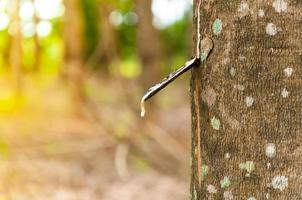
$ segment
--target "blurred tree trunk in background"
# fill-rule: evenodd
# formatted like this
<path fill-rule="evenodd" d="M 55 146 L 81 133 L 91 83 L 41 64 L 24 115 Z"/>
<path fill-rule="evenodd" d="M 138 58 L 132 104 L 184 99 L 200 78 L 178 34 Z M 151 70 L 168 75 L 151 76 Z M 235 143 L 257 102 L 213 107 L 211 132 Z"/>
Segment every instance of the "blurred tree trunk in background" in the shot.
<path fill-rule="evenodd" d="M 195 0 L 194 25 L 198 23 L 198 15 L 200 15 L 200 37 L 211 36 L 214 42 L 214 49 L 206 63 L 193 70 L 191 87 L 192 103 L 192 178 L 191 196 L 195 200 L 213 199 L 222 200 L 238 199 L 257 200 L 270 199 L 277 200 L 302 199 L 302 181 L 301 176 L 302 164 L 302 101 L 301 94 L 302 90 L 301 69 L 302 29 L 301 23 L 302 13 L 302 2 L 281 0 L 269 1 L 243 1 L 239 0 L 229 1 L 200 1 L 202 6 L 198 6 L 199 1 Z M 198 39 L 195 33 L 195 47 Z"/>
<path fill-rule="evenodd" d="M 160 46 L 159 31 L 154 28 L 153 23 L 153 16 L 151 8 L 152 4 L 152 0 L 136 0 L 136 9 L 139 19 L 137 34 L 137 41 L 138 53 L 140 57 L 143 68 L 143 72 L 142 76 L 141 81 L 145 86 L 149 86 L 153 84 L 157 81 L 160 76 L 160 59 L 161 51 Z"/>
<path fill-rule="evenodd" d="M 112 24 L 110 23 L 109 18 L 111 13 L 114 9 L 112 5 L 106 1 L 100 1 L 99 10 L 101 22 L 100 31 L 101 36 L 100 39 L 100 43 L 98 55 L 97 55 L 100 59 L 101 65 L 102 65 L 101 69 L 103 69 L 107 71 L 111 64 L 116 62 L 118 59 L 118 49 L 116 35 L 116 31 Z"/>
<path fill-rule="evenodd" d="M 81 5 L 79 0 L 64 0 L 65 8 L 64 31 L 65 53 L 65 74 L 67 77 L 70 87 L 73 99 L 76 104 L 76 109 L 79 109 L 81 105 L 85 101 L 84 82 L 84 77 L 85 73 L 84 66 L 84 56 L 83 33 L 83 23 L 81 9 L 80 5 Z"/>
<path fill-rule="evenodd" d="M 37 26 L 40 20 L 39 19 L 38 14 L 36 8 L 34 11 L 34 22 L 36 30 L 35 29 L 34 40 L 34 58 L 33 69 L 34 71 L 38 71 L 40 70 L 41 60 L 41 51 L 42 51 L 40 39 L 37 32 Z M 35 2 L 35 0 L 32 0 L 33 5 Z"/>
<path fill-rule="evenodd" d="M 13 0 L 9 2 L 10 14 L 11 22 L 9 27 L 9 31 L 11 35 L 10 37 L 9 58 L 10 65 L 13 75 L 14 85 L 14 89 L 17 96 L 21 95 L 22 89 L 21 77 L 22 69 L 22 41 L 21 24 L 21 20 L 19 16 L 19 12 L 20 2 L 19 0 Z"/>
<path fill-rule="evenodd" d="M 10 34 L 7 35 L 7 40 L 5 44 L 5 47 L 2 53 L 3 53 L 4 61 L 5 65 L 6 63 L 7 68 L 11 67 L 10 60 L 10 53 L 12 45 L 12 35 Z M 10 28 L 10 25 L 9 26 Z"/>

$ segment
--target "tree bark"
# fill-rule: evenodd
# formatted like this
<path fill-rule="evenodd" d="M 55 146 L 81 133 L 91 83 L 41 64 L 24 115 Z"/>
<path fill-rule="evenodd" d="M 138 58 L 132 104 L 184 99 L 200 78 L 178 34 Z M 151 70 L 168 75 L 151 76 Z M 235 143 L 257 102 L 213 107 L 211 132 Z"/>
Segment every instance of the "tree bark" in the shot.
<path fill-rule="evenodd" d="M 80 104 L 84 103 L 85 99 L 84 86 L 84 72 L 85 74 L 84 65 L 84 57 L 83 36 L 82 27 L 83 25 L 80 6 L 80 0 L 64 0 L 65 8 L 64 31 L 65 53 L 65 73 L 67 76 L 68 81 L 71 91 L 74 102 L 76 104 L 75 109 L 79 109 Z"/>
<path fill-rule="evenodd" d="M 143 67 L 142 82 L 144 86 L 149 86 L 158 80 L 160 69 L 160 46 L 159 33 L 153 25 L 153 16 L 151 8 L 152 1 L 148 0 L 136 0 L 136 9 L 139 19 L 137 31 L 137 43 L 138 53 L 140 57 L 141 63 Z"/>
<path fill-rule="evenodd" d="M 302 88 L 301 70 L 302 62 L 302 2 L 298 0 L 290 1 L 286 0 L 254 1 L 250 0 L 216 1 L 194 0 L 194 7 L 194 43 L 197 49 L 198 35 L 211 37 L 214 43 L 214 49 L 204 64 L 193 70 L 191 83 L 192 119 L 192 160 L 191 199 L 195 200 L 214 199 L 243 199 L 254 200 L 270 199 L 279 200 L 302 199 L 302 164 L 302 128 L 302 98 L 301 94 Z"/>

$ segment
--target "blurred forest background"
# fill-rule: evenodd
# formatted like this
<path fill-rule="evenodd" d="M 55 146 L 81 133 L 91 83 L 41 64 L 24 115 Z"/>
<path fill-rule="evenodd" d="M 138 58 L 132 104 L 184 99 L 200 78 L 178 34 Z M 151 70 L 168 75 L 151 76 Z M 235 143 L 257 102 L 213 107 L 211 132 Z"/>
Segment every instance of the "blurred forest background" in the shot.
<path fill-rule="evenodd" d="M 190 137 L 189 72 L 147 103 L 147 112 L 144 120 L 139 117 L 140 98 L 147 89 L 186 61 L 191 56 L 191 13 L 192 1 L 187 0 L 0 0 L 0 164 L 0 200 L 140 200 L 177 200 L 188 198 L 189 193 Z"/>

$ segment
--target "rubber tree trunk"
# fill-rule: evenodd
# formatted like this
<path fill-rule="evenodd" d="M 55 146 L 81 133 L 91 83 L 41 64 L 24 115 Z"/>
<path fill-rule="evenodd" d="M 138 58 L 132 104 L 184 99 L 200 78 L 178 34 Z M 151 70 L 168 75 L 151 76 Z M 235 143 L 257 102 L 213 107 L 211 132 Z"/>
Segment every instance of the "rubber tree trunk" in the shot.
<path fill-rule="evenodd" d="M 302 1 L 276 0 L 264 1 L 260 0 L 204 1 L 194 0 L 195 47 L 197 44 L 199 32 L 201 38 L 207 36 L 211 37 L 214 43 L 214 49 L 205 63 L 192 72 L 191 92 L 192 96 L 192 168 L 191 199 L 241 199 L 256 200 L 270 199 L 277 200 L 302 199 L 302 145 L 302 81 L 301 77 L 302 69 Z"/>
<path fill-rule="evenodd" d="M 153 23 L 153 16 L 151 8 L 152 4 L 152 0 L 136 0 L 136 9 L 139 19 L 137 31 L 137 43 L 138 53 L 140 57 L 141 63 L 143 67 L 143 73 L 141 77 L 142 82 L 146 87 L 151 85 L 158 80 L 160 72 L 160 46 L 159 31 L 154 28 Z"/>
<path fill-rule="evenodd" d="M 10 10 L 11 22 L 9 27 L 10 29 L 11 38 L 9 51 L 9 62 L 12 70 L 14 86 L 14 91 L 16 96 L 17 96 L 21 95 L 22 91 L 22 85 L 21 78 L 22 70 L 21 72 L 22 66 L 22 41 L 21 24 L 21 20 L 19 15 L 20 1 L 18 0 L 12 0 L 9 5 L 10 6 Z"/>
<path fill-rule="evenodd" d="M 42 48 L 40 39 L 38 35 L 37 30 L 34 35 L 34 56 L 35 58 L 33 64 L 33 71 L 37 72 L 40 71 L 41 59 Z M 35 8 L 34 16 L 33 18 L 36 28 L 40 20 L 36 9 Z M 36 0 L 32 0 L 33 5 L 34 4 Z"/>
<path fill-rule="evenodd" d="M 68 82 L 71 90 L 72 96 L 75 104 L 75 110 L 80 108 L 81 104 L 85 102 L 84 83 L 84 72 L 85 74 L 84 65 L 84 54 L 83 35 L 83 31 L 82 33 L 83 27 L 82 14 L 79 0 L 64 0 L 65 8 L 64 31 L 65 53 L 65 73 L 67 76 Z"/>
<path fill-rule="evenodd" d="M 118 55 L 117 33 L 115 29 L 111 23 L 110 22 L 110 15 L 113 10 L 114 12 L 114 6 L 109 2 L 105 1 L 101 1 L 99 6 L 100 18 L 101 21 L 100 30 L 101 35 L 100 40 L 100 51 L 98 55 L 96 55 L 100 57 L 101 65 L 103 71 L 108 71 L 111 66 L 119 60 Z"/>

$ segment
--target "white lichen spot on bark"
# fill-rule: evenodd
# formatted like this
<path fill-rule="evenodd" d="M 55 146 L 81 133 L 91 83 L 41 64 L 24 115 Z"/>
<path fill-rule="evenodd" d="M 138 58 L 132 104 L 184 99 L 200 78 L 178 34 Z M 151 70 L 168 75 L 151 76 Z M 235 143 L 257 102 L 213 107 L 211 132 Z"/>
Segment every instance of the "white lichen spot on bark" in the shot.
<path fill-rule="evenodd" d="M 209 168 L 207 165 L 202 165 L 201 168 L 201 173 L 202 177 L 204 177 L 208 174 Z"/>
<path fill-rule="evenodd" d="M 282 176 L 277 176 L 273 178 L 272 183 L 271 183 L 273 188 L 282 191 L 288 187 L 288 177 Z"/>
<path fill-rule="evenodd" d="M 285 70 L 284 68 L 284 72 L 286 77 L 290 77 L 291 76 L 293 72 L 293 68 L 289 67 L 288 66 Z"/>
<path fill-rule="evenodd" d="M 217 35 L 221 34 L 223 28 L 222 21 L 220 19 L 216 19 L 213 24 L 212 27 L 213 32 L 216 36 Z"/>
<path fill-rule="evenodd" d="M 260 17 L 264 17 L 265 15 L 265 13 L 263 9 L 259 9 L 258 12 L 258 16 Z"/>
<path fill-rule="evenodd" d="M 256 199 L 253 195 L 252 197 L 250 197 L 246 200 L 256 200 Z"/>
<path fill-rule="evenodd" d="M 280 13 L 282 12 L 286 12 L 287 10 L 287 2 L 286 2 L 283 0 L 276 0 L 273 2 L 273 6 L 276 12 Z"/>
<path fill-rule="evenodd" d="M 234 199 L 233 195 L 231 191 L 225 191 L 223 194 L 224 200 L 233 200 Z"/>
<path fill-rule="evenodd" d="M 239 6 L 238 10 L 240 14 L 240 17 L 244 17 L 244 16 L 248 15 L 250 10 L 249 5 L 246 1 L 242 1 Z"/>
<path fill-rule="evenodd" d="M 200 58 L 201 62 L 204 62 L 207 58 L 210 52 L 213 48 L 213 44 L 214 46 L 212 39 L 208 37 L 206 37 L 202 39 L 198 44 L 196 51 L 197 51 L 197 55 L 201 57 Z M 201 37 L 200 35 L 199 37 Z"/>
<path fill-rule="evenodd" d="M 208 106 L 210 107 L 214 105 L 215 104 L 217 95 L 215 91 L 212 87 L 208 86 L 207 86 L 205 90 L 205 91 L 202 92 L 202 100 L 207 103 Z"/>
<path fill-rule="evenodd" d="M 247 58 L 245 56 L 241 55 L 239 55 L 239 59 L 241 62 L 245 62 Z"/>
<path fill-rule="evenodd" d="M 267 169 L 270 169 L 271 167 L 271 163 L 267 163 Z"/>
<path fill-rule="evenodd" d="M 265 145 L 265 155 L 270 158 L 275 157 L 276 153 L 276 147 L 274 143 L 269 143 Z M 270 167 L 270 164 L 269 165 Z"/>
<path fill-rule="evenodd" d="M 220 124 L 221 126 L 220 121 L 220 120 L 214 116 L 211 120 L 211 125 L 214 130 L 219 130 L 220 128 Z"/>
<path fill-rule="evenodd" d="M 208 193 L 213 194 L 217 193 L 217 190 L 215 186 L 210 184 L 210 185 L 207 186 L 207 189 Z"/>
<path fill-rule="evenodd" d="M 202 53 L 201 54 L 200 59 L 202 62 L 206 60 L 208 56 L 208 54 L 204 52 Z"/>
<path fill-rule="evenodd" d="M 236 73 L 236 69 L 233 67 L 231 67 L 229 71 L 230 75 L 233 77 L 235 77 Z"/>
<path fill-rule="evenodd" d="M 224 177 L 220 182 L 221 188 L 225 188 L 229 187 L 231 183 L 229 177 L 228 176 L 224 176 Z"/>
<path fill-rule="evenodd" d="M 230 159 L 231 156 L 230 153 L 225 153 L 224 158 L 226 159 Z"/>
<path fill-rule="evenodd" d="M 239 166 L 240 169 L 245 170 L 249 173 L 247 174 L 253 173 L 251 172 L 255 169 L 255 165 L 253 161 L 247 161 L 244 163 L 240 163 Z"/>
<path fill-rule="evenodd" d="M 230 125 L 232 129 L 236 129 L 236 130 L 240 129 L 240 122 L 234 118 L 230 115 L 228 110 L 226 109 L 224 104 L 220 103 L 219 104 L 219 110 L 221 113 L 221 117 L 226 120 L 224 121 L 229 125 Z"/>
<path fill-rule="evenodd" d="M 281 94 L 283 98 L 287 98 L 289 94 L 289 93 L 286 88 L 284 88 L 281 93 Z"/>
<path fill-rule="evenodd" d="M 193 200 L 197 200 L 197 192 L 195 186 L 193 186 L 193 192 L 191 200 L 192 199 Z"/>
<path fill-rule="evenodd" d="M 266 27 L 266 33 L 271 36 L 272 36 L 276 35 L 278 31 L 276 25 L 272 23 L 268 23 Z"/>
<path fill-rule="evenodd" d="M 245 99 L 245 102 L 247 107 L 251 107 L 253 105 L 254 101 L 253 97 L 249 96 L 248 95 Z"/>
<path fill-rule="evenodd" d="M 243 85 L 237 84 L 235 86 L 234 84 L 234 89 L 241 91 L 244 91 L 245 89 L 245 87 Z"/>

